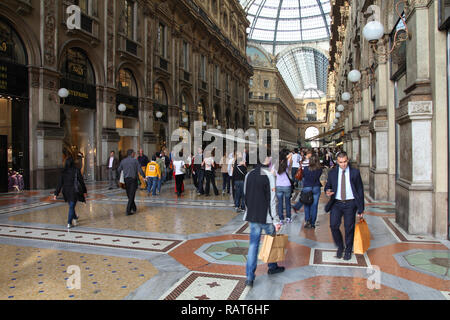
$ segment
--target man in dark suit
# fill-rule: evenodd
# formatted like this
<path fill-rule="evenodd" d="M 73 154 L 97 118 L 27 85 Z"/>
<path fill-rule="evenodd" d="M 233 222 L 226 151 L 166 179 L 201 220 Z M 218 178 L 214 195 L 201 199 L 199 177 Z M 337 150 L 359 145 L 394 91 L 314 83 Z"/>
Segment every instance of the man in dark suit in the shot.
<path fill-rule="evenodd" d="M 119 165 L 118 160 L 115 156 L 115 152 L 111 150 L 107 163 L 108 176 L 109 184 L 109 188 L 107 189 L 112 189 L 117 187 L 117 169 Z"/>
<path fill-rule="evenodd" d="M 325 208 L 326 213 L 331 211 L 330 218 L 330 226 L 334 242 L 338 248 L 336 257 L 341 259 L 344 254 L 344 260 L 350 260 L 352 254 L 355 224 L 355 215 L 358 211 L 358 217 L 362 220 L 364 211 L 364 189 L 360 173 L 358 169 L 352 168 L 348 165 L 349 161 L 347 154 L 344 152 L 340 152 L 337 157 L 337 162 L 338 166 L 331 170 L 328 175 L 328 179 L 324 189 L 327 196 L 331 198 Z M 344 252 L 344 244 L 342 235 L 339 228 L 341 223 L 342 217 L 344 217 L 345 237 L 345 255 Z"/>

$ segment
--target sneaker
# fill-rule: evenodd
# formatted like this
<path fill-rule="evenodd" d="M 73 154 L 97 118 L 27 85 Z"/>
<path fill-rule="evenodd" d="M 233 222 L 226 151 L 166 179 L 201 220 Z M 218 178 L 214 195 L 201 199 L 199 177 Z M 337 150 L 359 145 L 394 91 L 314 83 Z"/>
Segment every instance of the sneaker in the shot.
<path fill-rule="evenodd" d="M 73 227 L 71 224 L 67 224 L 67 229 L 69 229 Z"/>
<path fill-rule="evenodd" d="M 268 270 L 268 274 L 270 275 L 283 272 L 285 271 L 285 267 L 276 266 L 278 267 L 271 269 Z"/>
<path fill-rule="evenodd" d="M 253 287 L 253 282 L 255 281 L 251 280 L 246 280 L 245 284 L 247 285 L 245 286 L 252 287 Z"/>
<path fill-rule="evenodd" d="M 304 228 L 310 228 L 311 226 L 310 222 L 308 221 L 307 221 L 304 226 Z"/>

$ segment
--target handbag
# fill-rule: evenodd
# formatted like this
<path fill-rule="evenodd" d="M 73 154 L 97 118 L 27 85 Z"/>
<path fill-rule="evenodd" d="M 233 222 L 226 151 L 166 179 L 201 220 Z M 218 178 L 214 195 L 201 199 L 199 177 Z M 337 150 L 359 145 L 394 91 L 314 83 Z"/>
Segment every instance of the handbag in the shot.
<path fill-rule="evenodd" d="M 360 222 L 355 224 L 353 250 L 355 254 L 363 254 L 367 251 L 370 246 L 370 231 L 368 225 L 364 219 L 361 219 Z"/>
<path fill-rule="evenodd" d="M 313 192 L 311 191 L 306 191 L 302 190 L 300 196 L 300 201 L 305 205 L 311 205 L 313 202 L 314 201 L 313 196 Z"/>
<path fill-rule="evenodd" d="M 119 187 L 123 189 L 125 189 L 125 183 L 123 171 L 122 169 L 120 176 L 119 183 Z"/>
<path fill-rule="evenodd" d="M 296 180 L 301 181 L 303 177 L 303 169 L 301 163 L 300 166 L 297 171 L 295 177 Z"/>
<path fill-rule="evenodd" d="M 286 247 L 288 242 L 288 235 L 284 234 L 275 234 L 274 236 L 270 235 L 264 235 L 263 243 L 258 255 L 258 259 L 259 259 L 266 263 L 270 263 L 279 262 L 285 260 L 286 253 L 287 251 Z"/>

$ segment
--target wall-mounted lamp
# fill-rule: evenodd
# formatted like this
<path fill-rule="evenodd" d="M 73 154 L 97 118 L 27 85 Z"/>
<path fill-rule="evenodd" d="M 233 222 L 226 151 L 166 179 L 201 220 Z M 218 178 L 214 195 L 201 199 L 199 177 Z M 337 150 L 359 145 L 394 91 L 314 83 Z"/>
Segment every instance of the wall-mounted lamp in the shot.
<path fill-rule="evenodd" d="M 339 112 L 343 112 L 345 108 L 344 105 L 341 104 L 337 106 L 338 113 Z"/>
<path fill-rule="evenodd" d="M 349 101 L 351 97 L 351 94 L 348 92 L 344 92 L 341 97 L 342 97 L 342 100 L 345 101 Z"/>
<path fill-rule="evenodd" d="M 341 113 L 340 112 L 336 112 L 335 114 L 335 118 L 339 119 L 341 117 Z"/>
<path fill-rule="evenodd" d="M 118 109 L 120 112 L 124 112 L 127 108 L 126 109 L 126 105 L 121 103 L 120 105 L 119 103 Z"/>
<path fill-rule="evenodd" d="M 392 48 L 387 51 L 378 51 L 377 44 L 379 40 L 383 37 L 384 33 L 384 26 L 380 22 L 375 20 L 367 23 L 364 27 L 362 32 L 365 39 L 369 42 L 374 53 L 380 56 L 389 56 L 401 42 L 412 39 L 412 36 L 408 29 L 406 22 L 403 16 L 399 12 L 399 5 L 403 4 L 405 8 L 409 8 L 409 0 L 401 0 L 396 3 L 395 8 L 396 13 L 401 20 L 403 24 L 405 29 L 397 29 L 394 35 L 393 39 Z"/>
<path fill-rule="evenodd" d="M 157 111 L 156 114 L 155 114 L 158 119 L 162 118 L 163 114 L 161 111 Z"/>

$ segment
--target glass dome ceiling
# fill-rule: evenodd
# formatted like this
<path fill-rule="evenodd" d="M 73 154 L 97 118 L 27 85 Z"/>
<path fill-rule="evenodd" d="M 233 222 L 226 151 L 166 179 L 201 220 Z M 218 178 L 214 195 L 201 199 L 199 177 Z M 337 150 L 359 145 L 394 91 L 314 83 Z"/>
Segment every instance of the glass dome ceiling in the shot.
<path fill-rule="evenodd" d="M 328 40 L 330 36 L 330 25 L 331 21 L 330 12 L 331 8 L 329 0 L 240 0 L 241 5 L 247 13 L 247 17 L 250 22 L 250 27 L 248 31 L 248 39 L 259 43 L 269 52 L 274 55 L 278 54 L 285 47 L 290 44 L 324 40 Z"/>

